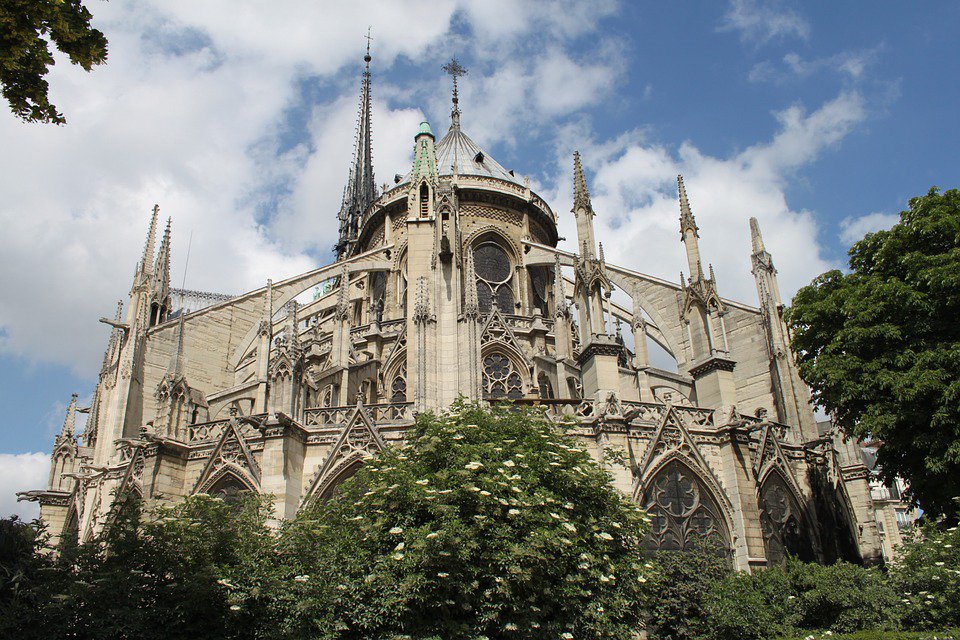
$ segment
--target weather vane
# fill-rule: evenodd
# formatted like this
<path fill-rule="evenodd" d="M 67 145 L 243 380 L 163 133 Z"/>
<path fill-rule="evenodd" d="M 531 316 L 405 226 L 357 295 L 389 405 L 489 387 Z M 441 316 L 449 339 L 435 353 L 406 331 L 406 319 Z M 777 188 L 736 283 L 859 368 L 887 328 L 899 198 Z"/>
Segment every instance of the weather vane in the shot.
<path fill-rule="evenodd" d="M 461 65 L 455 57 L 441 68 L 453 78 L 453 102 L 456 108 L 458 100 L 457 78 L 467 74 L 467 70 Z"/>

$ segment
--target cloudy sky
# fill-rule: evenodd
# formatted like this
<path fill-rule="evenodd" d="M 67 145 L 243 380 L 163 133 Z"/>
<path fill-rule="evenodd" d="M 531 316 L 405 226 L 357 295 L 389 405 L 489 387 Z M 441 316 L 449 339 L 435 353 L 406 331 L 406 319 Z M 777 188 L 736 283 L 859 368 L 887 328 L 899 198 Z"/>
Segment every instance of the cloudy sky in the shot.
<path fill-rule="evenodd" d="M 701 231 L 702 254 L 715 267 L 722 295 L 753 303 L 756 294 L 749 272 L 748 217 L 757 216 L 777 265 L 786 298 L 826 268 L 843 267 L 846 249 L 865 232 L 890 225 L 911 196 L 960 183 L 958 105 L 960 99 L 957 3 L 843 2 L 821 3 L 757 0 L 685 2 L 551 2 L 427 0 L 364 2 L 138 0 L 87 3 L 110 42 L 109 63 L 87 75 L 59 59 L 49 77 L 53 100 L 68 116 L 67 126 L 25 125 L 0 109 L 0 407 L 0 514 L 34 515 L 33 506 L 14 503 L 13 491 L 46 485 L 47 455 L 72 391 L 88 401 L 109 332 L 99 322 L 127 292 L 154 202 L 173 220 L 173 276 L 189 288 L 236 294 L 328 261 L 353 138 L 365 33 L 373 27 L 374 165 L 380 184 L 408 171 L 416 125 L 425 117 L 441 135 L 449 125 L 449 80 L 439 68 L 454 55 L 469 69 L 461 93 L 464 129 L 503 165 L 527 177 L 561 217 L 561 235 L 575 237 L 570 213 L 572 151 L 583 154 L 607 259 L 675 281 L 685 262 L 678 238 L 675 176 L 682 172 Z"/>

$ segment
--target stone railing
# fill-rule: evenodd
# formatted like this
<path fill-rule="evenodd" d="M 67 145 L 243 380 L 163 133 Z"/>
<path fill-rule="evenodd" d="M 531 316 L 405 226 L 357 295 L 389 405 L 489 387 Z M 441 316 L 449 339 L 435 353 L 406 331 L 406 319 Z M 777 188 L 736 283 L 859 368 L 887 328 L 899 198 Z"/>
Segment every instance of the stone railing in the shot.
<path fill-rule="evenodd" d="M 546 416 L 555 420 L 568 416 L 586 422 L 591 422 L 604 415 L 612 419 L 629 416 L 631 424 L 659 425 L 668 409 L 666 404 L 631 401 L 620 401 L 620 412 L 610 411 L 616 407 L 608 407 L 606 403 L 592 400 L 562 399 L 520 399 L 517 404 L 535 407 L 544 412 Z M 689 406 L 674 406 L 673 409 L 686 428 L 699 429 L 713 428 L 714 410 L 706 408 Z"/>
<path fill-rule="evenodd" d="M 401 403 L 388 403 L 365 405 L 365 409 L 376 424 L 393 424 L 409 423 L 413 421 L 413 402 L 403 402 Z M 336 426 L 341 425 L 347 421 L 356 409 L 356 405 L 310 408 L 304 410 L 304 426 Z"/>
<path fill-rule="evenodd" d="M 188 425 L 185 430 L 184 437 L 176 437 L 176 439 L 189 444 L 205 443 L 217 440 L 222 434 L 230 420 L 230 418 L 207 422 Z M 265 413 L 254 416 L 244 417 L 238 418 L 238 425 L 240 432 L 245 438 L 254 436 L 258 434 L 257 429 L 247 422 L 246 418 L 262 419 L 266 417 Z"/>

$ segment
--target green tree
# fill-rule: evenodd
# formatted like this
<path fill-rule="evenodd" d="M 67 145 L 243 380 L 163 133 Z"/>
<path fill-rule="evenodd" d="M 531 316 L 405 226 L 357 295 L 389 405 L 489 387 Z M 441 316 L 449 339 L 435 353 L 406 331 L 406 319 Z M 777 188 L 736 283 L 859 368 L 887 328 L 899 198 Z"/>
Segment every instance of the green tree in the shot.
<path fill-rule="evenodd" d="M 848 435 L 880 442 L 878 463 L 887 481 L 899 475 L 909 482 L 911 494 L 930 514 L 953 514 L 951 499 L 960 494 L 960 321 L 960 191 L 950 190 L 940 194 L 935 187 L 926 195 L 912 199 L 893 229 L 870 234 L 850 248 L 850 272 L 828 271 L 798 292 L 787 315 L 800 374 L 810 384 L 815 402 L 825 409 Z"/>
<path fill-rule="evenodd" d="M 336 498 L 305 510 L 283 530 L 279 543 L 282 572 L 275 601 L 276 637 L 337 639 L 432 638 L 633 638 L 643 619 L 641 603 L 651 570 L 645 567 L 641 546 L 646 515 L 611 485 L 609 475 L 571 438 L 560 433 L 538 413 L 504 407 L 488 410 L 458 402 L 448 415 L 420 416 L 407 446 L 387 448 L 342 485 Z"/>
<path fill-rule="evenodd" d="M 48 97 L 49 84 L 44 77 L 55 60 L 49 47 L 50 43 L 69 57 L 70 61 L 88 71 L 95 65 L 103 64 L 107 57 L 107 41 L 104 34 L 90 26 L 92 16 L 80 0 L 0 0 L 0 85 L 13 113 L 24 121 L 62 124 L 67 121 Z"/>
<path fill-rule="evenodd" d="M 266 595 L 274 589 L 270 585 L 273 535 L 265 523 L 267 512 L 258 498 L 250 499 L 239 508 L 206 496 L 194 496 L 177 505 L 144 515 L 136 501 L 127 502 L 99 539 L 80 545 L 65 545 L 55 559 L 35 554 L 32 563 L 43 562 L 42 570 L 33 571 L 28 579 L 20 582 L 16 595 L 0 602 L 0 637 L 53 640 L 62 638 L 163 640 L 203 638 L 253 638 L 266 608 Z"/>
<path fill-rule="evenodd" d="M 661 551 L 653 554 L 650 560 L 653 570 L 646 628 L 650 638 L 658 640 L 686 640 L 698 637 L 699 622 L 705 617 L 704 602 L 713 585 L 731 574 L 731 562 L 726 553 L 718 547 L 707 545 L 703 547 L 681 551 Z"/>

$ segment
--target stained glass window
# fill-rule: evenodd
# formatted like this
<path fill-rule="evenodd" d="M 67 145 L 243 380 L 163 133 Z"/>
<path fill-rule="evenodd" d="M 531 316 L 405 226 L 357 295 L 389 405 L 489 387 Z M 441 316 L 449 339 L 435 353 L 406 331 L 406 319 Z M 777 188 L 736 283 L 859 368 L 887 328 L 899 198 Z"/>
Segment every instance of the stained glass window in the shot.
<path fill-rule="evenodd" d="M 523 397 L 522 380 L 509 358 L 501 354 L 493 353 L 483 358 L 483 372 L 482 376 L 483 394 L 484 399 L 492 400 L 505 398 L 516 399 Z"/>
<path fill-rule="evenodd" d="M 715 545 L 725 549 L 729 547 L 726 529 L 717 504 L 703 485 L 683 464 L 675 461 L 670 463 L 652 479 L 645 493 L 644 505 L 651 517 L 651 529 L 645 541 L 647 547 L 654 550 L 682 550 L 709 545 Z"/>
<path fill-rule="evenodd" d="M 244 483 L 232 474 L 226 474 L 219 479 L 207 492 L 210 496 L 219 498 L 228 504 L 239 505 L 242 499 L 242 494 L 246 493 L 250 490 Z"/>
<path fill-rule="evenodd" d="M 474 257 L 478 300 L 481 310 L 485 312 L 489 311 L 494 300 L 502 313 L 513 313 L 515 296 L 511 287 L 512 275 L 512 264 L 507 254 L 498 244 L 491 242 L 486 242 L 474 248 Z"/>

